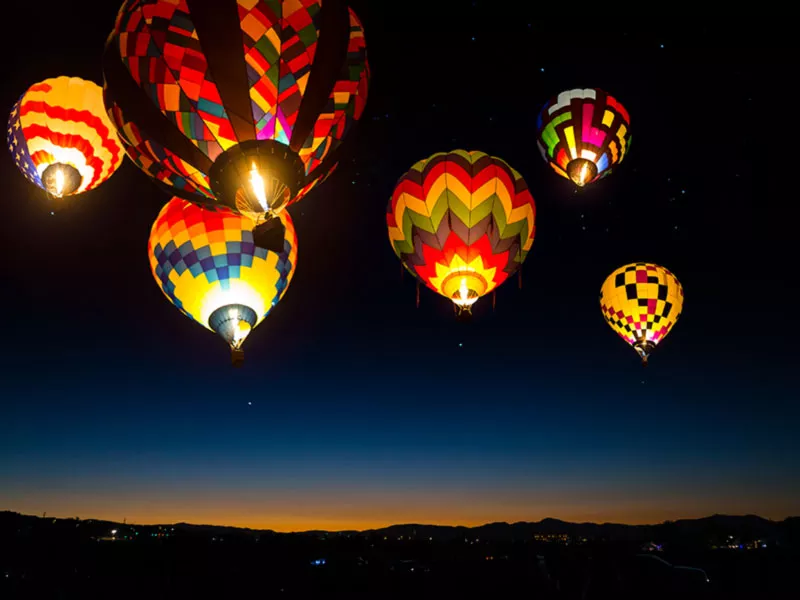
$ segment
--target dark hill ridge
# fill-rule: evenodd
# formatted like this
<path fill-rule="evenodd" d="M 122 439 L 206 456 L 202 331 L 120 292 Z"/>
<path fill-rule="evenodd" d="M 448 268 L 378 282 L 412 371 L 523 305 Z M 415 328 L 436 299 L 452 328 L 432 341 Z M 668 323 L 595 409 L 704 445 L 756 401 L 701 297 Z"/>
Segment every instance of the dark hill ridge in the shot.
<path fill-rule="evenodd" d="M 607 540 L 611 541 L 692 540 L 723 543 L 731 537 L 741 541 L 759 539 L 781 539 L 794 542 L 800 541 L 800 517 L 791 517 L 781 521 L 773 521 L 754 515 L 733 516 L 725 515 L 715 515 L 697 519 L 685 519 L 649 525 L 631 525 L 612 523 L 572 523 L 549 517 L 537 522 L 496 522 L 474 527 L 419 524 L 400 524 L 378 529 L 359 531 L 306 531 L 293 534 L 318 537 L 339 536 L 378 537 L 444 541 L 467 540 L 504 541 L 529 540 L 535 536 L 552 536 L 565 535 L 572 539 Z M 266 530 L 197 524 L 180 523 L 164 525 L 138 525 L 98 520 L 63 519 L 32 516 L 6 511 L 0 513 L 0 536 L 3 532 L 39 530 L 48 527 L 67 530 L 87 536 L 100 537 L 108 536 L 111 530 L 137 531 L 156 535 L 160 532 L 183 535 L 225 537 L 229 538 L 289 535 Z"/>

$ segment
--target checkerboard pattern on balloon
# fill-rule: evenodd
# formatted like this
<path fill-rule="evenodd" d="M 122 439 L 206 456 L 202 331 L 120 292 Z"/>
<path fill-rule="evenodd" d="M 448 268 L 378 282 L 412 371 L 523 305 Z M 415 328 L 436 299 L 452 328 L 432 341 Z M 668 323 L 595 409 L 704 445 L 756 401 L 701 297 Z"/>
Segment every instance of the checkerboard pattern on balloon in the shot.
<path fill-rule="evenodd" d="M 613 272 L 606 280 L 601 288 L 600 299 L 601 310 L 606 321 L 618 335 L 631 345 L 643 340 L 657 344 L 669 333 L 682 312 L 684 295 L 682 286 L 676 277 L 666 268 L 650 263 L 641 262 L 623 266 Z"/>
<path fill-rule="evenodd" d="M 185 314 L 208 328 L 207 318 L 215 309 L 228 304 L 244 304 L 258 313 L 260 321 L 284 294 L 293 275 L 297 254 L 297 242 L 294 226 L 287 212 L 281 215 L 286 231 L 283 252 L 276 254 L 256 246 L 253 241 L 251 221 L 226 209 L 207 210 L 181 199 L 174 198 L 164 206 L 152 228 L 148 249 L 153 276 L 169 300 Z"/>

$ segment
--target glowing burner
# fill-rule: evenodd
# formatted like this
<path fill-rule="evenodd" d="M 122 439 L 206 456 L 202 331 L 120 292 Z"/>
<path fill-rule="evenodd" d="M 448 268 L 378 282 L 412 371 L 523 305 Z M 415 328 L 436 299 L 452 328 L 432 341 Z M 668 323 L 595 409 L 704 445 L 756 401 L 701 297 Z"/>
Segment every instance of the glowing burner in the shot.
<path fill-rule="evenodd" d="M 567 173 L 573 182 L 581 188 L 593 180 L 594 180 L 598 173 L 597 166 L 590 160 L 582 158 L 578 158 L 571 161 L 567 166 Z"/>
<path fill-rule="evenodd" d="M 82 178 L 78 170 L 74 167 L 68 164 L 62 163 L 53 163 L 46 168 L 43 172 L 41 178 L 45 188 L 50 195 L 59 198 L 73 194 L 80 188 L 82 182 Z"/>
<path fill-rule="evenodd" d="M 299 155 L 284 145 L 270 140 L 254 140 L 238 144 L 217 157 L 209 173 L 211 188 L 219 202 L 232 208 L 257 223 L 253 233 L 255 244 L 273 252 L 281 252 L 283 248 L 283 228 L 278 216 L 303 186 L 305 179 L 305 169 Z"/>

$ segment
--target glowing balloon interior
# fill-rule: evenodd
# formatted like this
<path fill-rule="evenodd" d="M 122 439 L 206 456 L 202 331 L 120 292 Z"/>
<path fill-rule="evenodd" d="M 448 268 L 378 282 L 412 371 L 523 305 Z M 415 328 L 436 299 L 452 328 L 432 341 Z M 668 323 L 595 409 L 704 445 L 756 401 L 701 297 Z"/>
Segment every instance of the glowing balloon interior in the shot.
<path fill-rule="evenodd" d="M 483 153 L 457 150 L 449 153 L 439 153 L 417 163 L 399 181 L 390 200 L 387 211 L 388 234 L 393 249 L 407 269 L 429 288 L 451 300 L 459 313 L 469 313 L 473 304 L 481 297 L 493 291 L 520 267 L 532 245 L 535 233 L 535 203 L 522 176 L 502 160 Z"/>
<path fill-rule="evenodd" d="M 627 111 L 616 99 L 599 89 L 574 89 L 561 93 L 542 108 L 537 121 L 538 139 L 537 143 L 542 156 L 558 174 L 572 181 L 578 186 L 582 187 L 611 173 L 612 167 L 622 162 L 630 148 L 630 119 Z"/>
<path fill-rule="evenodd" d="M 187 316 L 221 336 L 231 346 L 235 364 L 241 360 L 241 347 L 250 332 L 260 323 L 283 296 L 293 275 L 297 257 L 297 240 L 293 224 L 287 212 L 281 215 L 285 233 L 283 251 L 279 253 L 270 252 L 255 245 L 252 238 L 253 222 L 227 209 L 207 210 L 175 197 L 163 207 L 152 228 L 148 248 L 153 276 L 167 298 Z"/>
<path fill-rule="evenodd" d="M 643 262 L 626 265 L 614 271 L 604 282 L 600 294 L 600 305 L 605 320 L 618 335 L 635 349 L 646 365 L 650 354 L 671 330 L 682 312 L 684 296 L 683 288 L 677 278 L 668 270 L 658 265 Z"/>
<path fill-rule="evenodd" d="M 78 78 L 64 76 L 45 80 L 30 87 L 20 98 L 11 112 L 7 132 L 7 143 L 16 165 L 27 179 L 56 198 L 79 194 L 97 187 L 115 172 L 123 160 L 124 152 L 103 105 L 102 89 L 95 83 Z"/>

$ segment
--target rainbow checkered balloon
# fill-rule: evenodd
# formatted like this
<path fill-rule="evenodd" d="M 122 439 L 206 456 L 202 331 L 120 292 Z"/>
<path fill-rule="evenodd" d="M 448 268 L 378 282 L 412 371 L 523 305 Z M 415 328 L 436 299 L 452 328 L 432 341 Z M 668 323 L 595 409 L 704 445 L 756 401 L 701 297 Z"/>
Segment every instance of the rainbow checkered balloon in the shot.
<path fill-rule="evenodd" d="M 29 181 L 57 197 L 79 194 L 97 187 L 112 175 L 122 163 L 124 152 L 103 105 L 102 89 L 95 83 L 78 78 L 63 76 L 44 80 L 31 86 L 20 98 L 13 108 L 9 119 L 7 131 L 7 145 L 17 167 Z"/>
<path fill-rule="evenodd" d="M 286 227 L 283 251 L 279 253 L 270 252 L 255 245 L 252 238 L 253 222 L 226 209 L 208 210 L 179 198 L 173 198 L 162 209 L 152 227 L 148 245 L 148 252 L 153 276 L 166 297 L 187 316 L 207 328 L 219 334 L 237 351 L 249 332 L 261 322 L 284 295 L 293 275 L 297 257 L 297 239 L 291 218 L 284 212 L 280 217 Z"/>
<path fill-rule="evenodd" d="M 537 122 L 538 137 L 537 144 L 543 157 L 557 173 L 581 187 L 610 174 L 613 167 L 621 163 L 629 150 L 631 140 L 629 115 L 626 109 L 613 97 L 602 90 L 589 88 L 565 91 L 546 103 L 539 114 Z"/>

